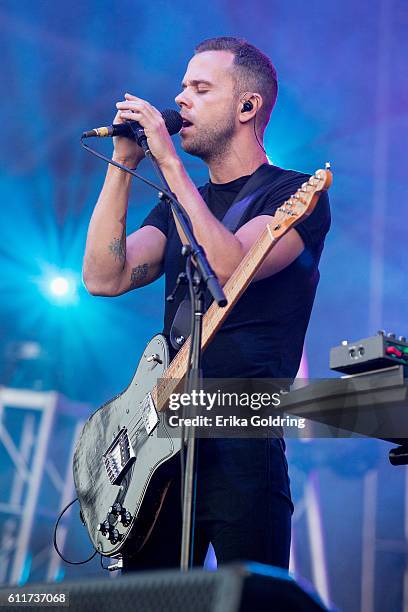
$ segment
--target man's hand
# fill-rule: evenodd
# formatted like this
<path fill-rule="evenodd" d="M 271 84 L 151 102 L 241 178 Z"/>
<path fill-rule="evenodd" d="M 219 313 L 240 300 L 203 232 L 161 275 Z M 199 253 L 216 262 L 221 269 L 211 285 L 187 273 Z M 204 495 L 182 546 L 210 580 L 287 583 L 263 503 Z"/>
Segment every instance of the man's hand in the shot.
<path fill-rule="evenodd" d="M 144 151 L 137 143 L 137 142 L 129 138 L 122 136 L 117 136 L 113 138 L 114 148 L 113 158 L 114 160 L 130 167 L 135 168 L 144 157 Z M 121 113 L 119 110 L 114 117 L 113 124 L 125 123 L 125 119 L 121 117 Z"/>
<path fill-rule="evenodd" d="M 121 121 L 130 120 L 136 121 L 144 128 L 150 151 L 162 168 L 178 158 L 177 154 L 161 113 L 154 107 L 146 101 L 133 95 L 125 93 L 125 101 L 119 102 L 116 105 Z"/>

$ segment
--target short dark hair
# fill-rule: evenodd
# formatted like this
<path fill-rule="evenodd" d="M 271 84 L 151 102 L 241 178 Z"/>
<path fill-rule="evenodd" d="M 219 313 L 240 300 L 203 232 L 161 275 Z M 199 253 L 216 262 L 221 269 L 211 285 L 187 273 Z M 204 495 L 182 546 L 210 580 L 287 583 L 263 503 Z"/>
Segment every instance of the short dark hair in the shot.
<path fill-rule="evenodd" d="M 259 126 L 263 132 L 269 120 L 273 108 L 275 104 L 278 90 L 277 75 L 275 68 L 270 59 L 257 48 L 243 39 L 232 37 L 215 37 L 203 41 L 196 46 L 195 51 L 196 54 L 207 51 L 230 51 L 234 56 L 233 64 L 236 82 L 237 93 L 241 94 L 245 91 L 250 91 L 262 95 L 263 104 L 259 112 Z"/>

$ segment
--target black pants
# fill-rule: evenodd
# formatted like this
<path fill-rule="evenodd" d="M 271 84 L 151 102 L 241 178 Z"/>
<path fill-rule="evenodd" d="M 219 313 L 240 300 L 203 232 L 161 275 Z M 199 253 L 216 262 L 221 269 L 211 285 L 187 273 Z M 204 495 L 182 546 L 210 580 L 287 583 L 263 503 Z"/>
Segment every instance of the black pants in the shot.
<path fill-rule="evenodd" d="M 292 506 L 283 439 L 202 439 L 198 441 L 198 472 L 194 556 L 194 565 L 202 565 L 210 542 L 214 548 L 218 564 L 242 560 L 251 560 L 288 569 Z M 180 480 L 176 479 L 170 487 L 154 530 L 147 543 L 136 557 L 123 562 L 125 571 L 179 567 L 181 538 L 181 503 Z"/>

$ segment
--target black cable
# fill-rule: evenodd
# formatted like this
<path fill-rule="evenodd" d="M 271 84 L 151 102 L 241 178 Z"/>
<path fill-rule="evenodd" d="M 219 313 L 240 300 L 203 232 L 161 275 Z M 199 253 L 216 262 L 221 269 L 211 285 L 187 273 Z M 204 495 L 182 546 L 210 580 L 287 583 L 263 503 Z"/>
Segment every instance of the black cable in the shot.
<path fill-rule="evenodd" d="M 256 116 L 255 114 L 254 125 L 254 133 L 257 141 L 259 145 L 265 154 L 266 154 L 266 151 L 261 143 L 258 138 L 256 130 L 256 125 L 255 127 L 256 121 Z"/>
<path fill-rule="evenodd" d="M 115 161 L 85 144 L 82 136 L 80 139 L 80 143 L 83 148 L 92 154 L 110 164 L 130 174 L 156 190 L 170 200 L 170 204 L 175 203 L 179 207 L 191 229 L 192 229 L 192 224 L 186 211 L 182 205 L 172 193 L 163 187 L 158 185 L 152 181 L 135 172 L 135 170 L 127 167 Z"/>
<path fill-rule="evenodd" d="M 65 506 L 65 507 L 61 512 L 55 524 L 53 537 L 53 541 L 54 547 L 57 553 L 61 559 L 65 562 L 69 564 L 77 565 L 84 564 L 88 562 L 94 558 L 98 551 L 96 551 L 87 559 L 83 561 L 71 561 L 67 559 L 63 556 L 59 550 L 56 539 L 57 529 L 60 521 L 63 515 L 69 507 L 77 501 L 79 500 L 76 497 L 75 499 Z"/>
<path fill-rule="evenodd" d="M 256 120 L 258 112 L 258 100 L 257 103 L 257 111 L 254 117 L 254 124 L 253 122 L 254 129 L 254 133 L 258 144 L 266 155 L 266 151 L 265 149 L 259 140 L 258 137 L 256 129 Z"/>
<path fill-rule="evenodd" d="M 256 102 L 256 106 L 257 106 L 255 115 L 254 116 L 254 120 L 253 124 L 254 134 L 257 142 L 260 147 L 265 154 L 266 156 L 266 151 L 259 139 L 257 134 L 256 127 L 256 121 L 258 113 L 259 107 L 259 105 L 258 98 L 255 98 Z M 249 101 L 249 99 L 245 99 L 245 97 L 241 100 L 241 102 L 245 103 Z M 252 102 L 249 103 L 252 105 L 250 109 L 247 110 L 252 110 L 253 108 Z M 249 92 L 245 92 L 244 96 L 251 93 Z M 243 107 L 243 111 L 246 110 Z"/>
<path fill-rule="evenodd" d="M 88 145 L 84 143 L 82 136 L 80 139 L 81 146 L 90 153 L 114 166 L 119 168 L 129 173 L 138 178 L 150 186 L 166 195 L 171 199 L 175 198 L 171 193 L 164 189 L 160 187 L 156 184 L 135 172 L 135 169 L 129 168 L 117 162 L 92 148 Z"/>

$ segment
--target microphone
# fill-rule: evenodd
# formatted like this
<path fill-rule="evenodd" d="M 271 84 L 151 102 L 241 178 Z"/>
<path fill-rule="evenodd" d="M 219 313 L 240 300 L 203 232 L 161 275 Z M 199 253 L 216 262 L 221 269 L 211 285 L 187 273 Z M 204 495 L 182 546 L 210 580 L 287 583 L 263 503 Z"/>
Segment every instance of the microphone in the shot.
<path fill-rule="evenodd" d="M 98 137 L 105 137 L 124 136 L 133 140 L 137 140 L 140 146 L 140 140 L 145 139 L 144 128 L 136 121 L 126 121 L 125 123 L 115 124 L 109 126 L 96 128 L 83 133 L 81 138 Z M 174 135 L 180 131 L 182 127 L 182 120 L 181 116 L 176 110 L 170 109 L 164 109 L 161 113 L 168 131 L 170 135 Z"/>

